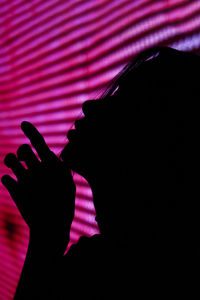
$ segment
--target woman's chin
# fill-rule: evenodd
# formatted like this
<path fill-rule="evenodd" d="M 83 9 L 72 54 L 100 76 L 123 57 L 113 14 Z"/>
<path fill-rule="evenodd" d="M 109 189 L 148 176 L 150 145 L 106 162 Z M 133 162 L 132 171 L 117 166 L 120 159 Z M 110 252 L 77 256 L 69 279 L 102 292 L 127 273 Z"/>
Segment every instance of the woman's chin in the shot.
<path fill-rule="evenodd" d="M 79 151 L 78 152 L 80 153 L 77 153 L 77 147 L 75 147 L 74 143 L 70 142 L 69 142 L 63 150 L 60 156 L 61 159 L 64 164 L 67 168 L 69 168 L 76 173 L 77 173 L 85 178 L 87 171 L 86 173 L 86 169 L 83 165 L 84 161 L 84 159 Z"/>

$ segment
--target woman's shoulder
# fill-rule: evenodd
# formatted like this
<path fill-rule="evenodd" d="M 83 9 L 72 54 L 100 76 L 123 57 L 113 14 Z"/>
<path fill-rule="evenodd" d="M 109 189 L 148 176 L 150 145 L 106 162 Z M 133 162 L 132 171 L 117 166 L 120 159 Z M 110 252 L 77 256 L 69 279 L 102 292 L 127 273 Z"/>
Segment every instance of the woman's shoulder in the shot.
<path fill-rule="evenodd" d="M 103 243 L 103 239 L 101 235 L 99 234 L 97 234 L 90 237 L 84 236 L 80 237 L 77 243 L 76 244 L 72 244 L 70 248 L 69 249 L 68 253 L 65 255 L 69 256 L 74 255 L 78 253 L 79 253 L 79 251 L 83 252 L 85 251 L 89 251 L 89 250 L 91 247 L 94 248 L 102 244 Z"/>
<path fill-rule="evenodd" d="M 100 235 L 96 235 L 91 237 L 81 237 L 77 244 L 72 245 L 69 250 L 63 258 L 62 269 L 62 291 L 63 295 L 67 295 L 68 290 L 76 292 L 77 288 L 84 296 L 87 291 L 86 287 L 90 286 L 90 293 L 96 293 L 94 289 L 97 289 L 105 264 L 105 256 L 103 252 L 105 253 L 104 247 L 104 243 L 103 239 Z"/>

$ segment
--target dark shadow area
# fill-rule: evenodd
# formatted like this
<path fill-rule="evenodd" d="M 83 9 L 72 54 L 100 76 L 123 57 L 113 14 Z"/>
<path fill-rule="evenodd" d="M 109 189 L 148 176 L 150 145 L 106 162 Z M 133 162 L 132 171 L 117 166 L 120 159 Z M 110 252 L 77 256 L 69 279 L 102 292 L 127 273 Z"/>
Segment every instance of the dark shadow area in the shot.
<path fill-rule="evenodd" d="M 68 133 L 69 142 L 58 159 L 49 149 L 43 138 L 33 125 L 27 122 L 22 122 L 22 129 L 38 153 L 40 162 L 28 145 L 21 145 L 16 155 L 8 154 L 5 159 L 5 163 L 17 175 L 18 181 L 14 181 L 10 176 L 5 175 L 2 179 L 30 229 L 30 241 L 27 256 L 15 299 L 62 299 L 73 298 L 106 299 L 111 297 L 138 298 L 150 296 L 155 298 L 190 295 L 195 291 L 195 284 L 198 277 L 194 275 L 199 269 L 199 113 L 199 83 L 198 72 L 200 65 L 200 57 L 194 54 L 177 51 L 169 48 L 161 47 L 145 51 L 133 60 L 112 82 L 100 100 L 92 100 L 84 103 L 83 110 L 85 117 L 75 123 L 76 129 Z M 88 238 L 84 237 L 63 256 L 69 239 L 69 233 L 74 211 L 75 188 L 71 174 L 71 169 L 86 178 L 92 189 L 98 224 L 102 234 Z M 24 168 L 19 161 L 25 161 L 28 169 Z"/>

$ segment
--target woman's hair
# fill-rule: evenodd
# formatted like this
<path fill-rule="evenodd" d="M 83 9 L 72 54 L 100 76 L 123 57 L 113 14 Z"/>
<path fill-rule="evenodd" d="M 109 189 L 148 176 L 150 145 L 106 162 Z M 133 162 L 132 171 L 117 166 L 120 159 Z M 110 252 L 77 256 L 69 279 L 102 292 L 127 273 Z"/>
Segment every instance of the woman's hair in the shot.
<path fill-rule="evenodd" d="M 101 97 L 103 99 L 107 98 L 113 95 L 115 91 L 119 88 L 119 85 L 125 81 L 127 76 L 129 76 L 131 72 L 135 70 L 142 64 L 146 61 L 147 61 L 156 57 L 160 54 L 161 49 L 163 50 L 164 48 L 157 47 L 155 48 L 149 49 L 141 53 L 133 59 L 127 64 L 125 66 L 113 79 L 108 85 L 102 94 Z"/>
<path fill-rule="evenodd" d="M 111 115 L 112 122 L 122 124 L 122 130 L 119 134 L 121 141 L 118 145 L 125 168 L 123 172 L 127 193 L 124 192 L 124 197 L 129 197 L 130 203 L 125 203 L 128 207 L 133 202 L 132 217 L 139 219 L 143 215 L 143 225 L 158 239 L 162 236 L 167 241 L 183 240 L 186 248 L 191 247 L 193 243 L 199 243 L 197 236 L 199 229 L 199 193 L 198 189 L 199 183 L 199 148 L 198 144 L 200 128 L 199 105 L 200 96 L 198 71 L 200 67 L 200 57 L 192 53 L 182 52 L 166 47 L 157 47 L 143 52 L 131 61 L 113 80 L 102 96 L 103 100 L 108 102 L 112 108 L 109 114 L 114 110 L 115 120 Z M 133 212 L 138 210 L 137 205 L 141 207 L 143 212 L 137 216 Z M 145 209 L 148 213 L 142 214 Z"/>
<path fill-rule="evenodd" d="M 139 69 L 144 66 L 147 61 L 152 61 L 152 65 L 151 72 L 152 70 L 151 79 L 154 79 L 153 76 L 155 73 L 154 67 L 156 61 L 160 61 L 160 67 L 167 67 L 166 71 L 167 71 L 166 75 L 174 76 L 175 74 L 179 75 L 179 78 L 175 78 L 180 81 L 183 75 L 188 80 L 192 79 L 196 81 L 198 80 L 197 73 L 191 74 L 191 71 L 197 71 L 200 64 L 200 57 L 193 53 L 175 50 L 175 49 L 167 47 L 155 47 L 146 50 L 139 54 L 130 61 L 113 79 L 108 85 L 101 95 L 101 98 L 104 99 L 109 97 L 113 95 L 118 89 L 121 85 L 128 85 L 129 79 L 133 76 L 137 69 Z M 134 90 L 134 82 L 132 82 L 132 86 Z M 176 72 L 173 74 L 174 70 Z M 191 78 L 189 75 L 192 75 Z"/>

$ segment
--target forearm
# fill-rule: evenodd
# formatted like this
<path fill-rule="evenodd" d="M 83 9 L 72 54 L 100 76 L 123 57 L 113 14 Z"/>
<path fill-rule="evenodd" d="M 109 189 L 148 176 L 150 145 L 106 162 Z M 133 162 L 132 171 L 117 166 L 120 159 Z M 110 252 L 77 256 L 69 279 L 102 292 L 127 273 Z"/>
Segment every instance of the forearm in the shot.
<path fill-rule="evenodd" d="M 31 299 L 48 299 L 52 298 L 57 299 L 57 294 L 59 291 L 58 285 L 59 281 L 60 271 L 59 272 L 62 256 L 55 255 L 51 249 L 51 244 L 49 248 L 45 245 L 37 244 L 31 240 L 30 240 L 26 258 L 18 286 L 15 295 L 14 300 Z"/>

